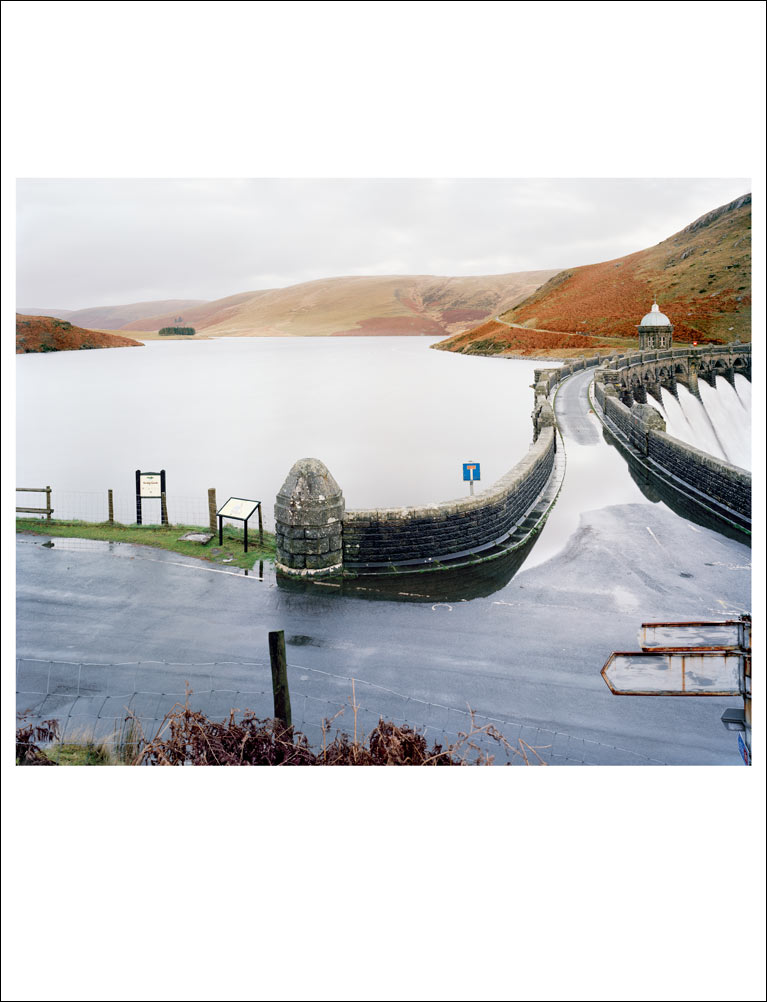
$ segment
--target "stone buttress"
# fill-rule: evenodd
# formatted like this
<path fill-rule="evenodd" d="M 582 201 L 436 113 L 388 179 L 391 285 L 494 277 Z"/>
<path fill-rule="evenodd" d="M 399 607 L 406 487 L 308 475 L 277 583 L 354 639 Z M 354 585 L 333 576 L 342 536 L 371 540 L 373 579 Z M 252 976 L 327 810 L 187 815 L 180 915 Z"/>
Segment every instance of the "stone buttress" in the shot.
<path fill-rule="evenodd" d="M 324 464 L 317 459 L 303 458 L 294 464 L 276 498 L 275 507 L 276 539 L 276 567 L 279 572 L 296 577 L 317 577 L 341 573 L 342 567 L 342 528 L 345 506 L 342 491 Z"/>

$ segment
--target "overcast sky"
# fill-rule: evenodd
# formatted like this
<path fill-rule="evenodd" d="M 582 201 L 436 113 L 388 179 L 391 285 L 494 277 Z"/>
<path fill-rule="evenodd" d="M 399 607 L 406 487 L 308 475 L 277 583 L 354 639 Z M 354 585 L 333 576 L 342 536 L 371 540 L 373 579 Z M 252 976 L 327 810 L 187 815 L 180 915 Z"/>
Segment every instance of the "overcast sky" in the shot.
<path fill-rule="evenodd" d="M 252 180 L 36 179 L 17 182 L 17 305 L 21 307 L 72 309 L 171 298 L 214 299 L 245 291 L 279 287 L 330 276 L 404 274 L 475 275 L 567 267 L 606 260 L 656 244 L 706 212 L 750 190 L 749 179 L 641 180 Z"/>

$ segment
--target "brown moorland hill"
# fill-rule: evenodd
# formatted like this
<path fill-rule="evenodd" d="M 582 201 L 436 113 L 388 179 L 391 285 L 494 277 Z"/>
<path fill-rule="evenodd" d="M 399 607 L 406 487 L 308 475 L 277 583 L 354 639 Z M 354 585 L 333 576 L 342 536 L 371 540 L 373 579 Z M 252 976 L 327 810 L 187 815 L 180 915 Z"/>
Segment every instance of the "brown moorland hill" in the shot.
<path fill-rule="evenodd" d="M 110 306 L 94 307 L 77 310 L 35 309 L 18 308 L 16 312 L 23 315 L 40 316 L 49 316 L 66 320 L 75 325 L 91 329 L 99 328 L 118 329 L 128 324 L 135 324 L 145 318 L 162 313 L 170 316 L 174 319 L 180 315 L 186 320 L 186 312 L 194 307 L 204 304 L 206 300 L 172 299 Z M 134 329 L 145 329 L 138 325 Z"/>
<path fill-rule="evenodd" d="M 451 277 L 423 276 L 365 276 L 322 279 L 289 287 L 241 294 L 212 302 L 185 312 L 184 320 L 198 331 L 214 336 L 317 336 L 429 334 L 435 336 L 445 336 L 462 330 L 512 307 L 554 274 L 554 269 L 489 276 Z M 124 330 L 155 330 L 168 324 L 172 319 L 167 313 L 124 326 Z"/>
<path fill-rule="evenodd" d="M 636 327 L 655 299 L 674 324 L 674 340 L 683 343 L 696 340 L 717 343 L 751 340 L 751 197 L 750 193 L 710 212 L 656 246 L 615 260 L 561 271 L 522 302 L 499 316 L 506 324 L 478 328 L 439 344 L 439 349 L 485 354 L 509 353 L 534 354 L 540 348 L 548 355 L 560 348 L 563 356 L 580 346 L 586 353 L 631 343 L 636 337 Z"/>
<path fill-rule="evenodd" d="M 131 346 L 141 346 L 140 342 L 127 337 L 79 328 L 66 321 L 51 317 L 42 316 L 30 317 L 16 314 L 16 353 L 63 351 Z"/>
<path fill-rule="evenodd" d="M 491 320 L 475 328 L 431 346 L 437 349 L 469 354 L 564 358 L 600 353 L 606 354 L 613 350 L 630 346 L 628 341 L 562 332 L 514 327 L 499 320 Z"/>
<path fill-rule="evenodd" d="M 196 331 L 219 324 L 236 315 L 239 307 L 265 295 L 261 292 L 247 292 L 200 304 L 185 311 L 183 315 L 184 323 L 195 328 Z M 161 312 L 137 320 L 124 325 L 121 329 L 128 331 L 132 330 L 155 331 L 173 324 L 176 315 L 172 312 Z"/>
<path fill-rule="evenodd" d="M 17 307 L 16 311 L 17 315 L 30 316 L 42 316 L 53 317 L 59 319 L 69 320 L 70 316 L 74 311 L 55 308 L 39 308 Z"/>

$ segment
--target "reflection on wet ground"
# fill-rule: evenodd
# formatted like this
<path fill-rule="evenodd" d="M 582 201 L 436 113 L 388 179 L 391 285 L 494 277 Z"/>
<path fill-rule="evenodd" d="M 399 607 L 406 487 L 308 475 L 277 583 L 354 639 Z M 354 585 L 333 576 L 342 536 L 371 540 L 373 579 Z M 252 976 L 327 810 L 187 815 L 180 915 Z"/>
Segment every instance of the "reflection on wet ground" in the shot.
<path fill-rule="evenodd" d="M 247 577 L 262 581 L 275 579 L 273 563 L 261 561 L 250 570 L 215 563 L 211 561 L 145 545 L 70 537 L 47 538 L 43 535 L 17 534 L 17 544 L 35 546 L 64 552 L 107 553 L 125 559 L 135 559 L 169 563 L 195 568 L 202 567 L 216 573 Z"/>
<path fill-rule="evenodd" d="M 583 513 L 610 506 L 641 503 L 647 500 L 628 474 L 624 460 L 615 450 L 608 448 L 601 433 L 601 424 L 591 410 L 587 394 L 588 385 L 593 377 L 593 372 L 587 371 L 571 376 L 560 387 L 555 400 L 555 410 L 567 458 L 567 470 L 561 494 L 540 536 L 525 565 L 526 570 L 540 565 L 561 551 L 576 531 Z"/>
<path fill-rule="evenodd" d="M 461 602 L 492 595 L 506 586 L 524 563 L 535 543 L 535 538 L 521 548 L 486 562 L 467 566 L 454 570 L 433 570 L 404 574 L 367 576 L 339 581 L 321 581 L 299 580 L 278 575 L 277 579 L 281 589 L 297 594 L 334 593 L 349 598 L 357 598 L 376 601 L 415 602 Z"/>
<path fill-rule="evenodd" d="M 633 481 L 647 500 L 653 504 L 662 503 L 680 517 L 717 532 L 751 548 L 751 536 L 721 520 L 706 514 L 705 510 L 694 504 L 683 494 L 673 489 L 665 480 L 656 476 L 638 461 L 607 429 L 603 429 L 603 440 L 622 458 Z"/>

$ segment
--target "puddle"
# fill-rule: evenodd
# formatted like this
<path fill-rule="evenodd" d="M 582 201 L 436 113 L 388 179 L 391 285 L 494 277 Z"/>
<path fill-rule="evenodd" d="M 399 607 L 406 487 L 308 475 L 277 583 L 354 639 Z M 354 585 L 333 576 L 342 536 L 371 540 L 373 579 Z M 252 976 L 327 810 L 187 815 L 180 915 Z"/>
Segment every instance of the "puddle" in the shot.
<path fill-rule="evenodd" d="M 17 534 L 17 541 L 27 545 L 34 545 L 49 549 L 69 551 L 115 552 L 115 548 L 127 544 L 115 543 L 107 541 L 64 537 L 57 537 L 43 541 L 38 538 L 26 538 Z"/>
<path fill-rule="evenodd" d="M 286 638 L 286 644 L 290 646 L 311 646 L 320 647 L 322 646 L 322 642 L 310 636 L 302 635 L 293 635 L 293 636 Z"/>
<path fill-rule="evenodd" d="M 260 581 L 274 580 L 273 566 L 267 562 L 261 561 L 250 571 L 228 564 L 226 560 L 221 562 L 228 565 L 224 568 L 213 562 L 158 548 L 127 543 L 85 539 L 73 537 L 59 537 L 49 538 L 16 534 L 17 543 L 45 548 L 53 551 L 76 552 L 106 553 L 125 559 L 140 559 L 158 562 L 166 562 L 215 573 L 250 577 Z"/>

